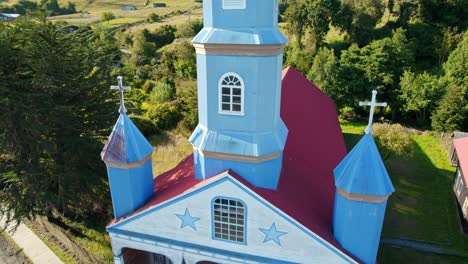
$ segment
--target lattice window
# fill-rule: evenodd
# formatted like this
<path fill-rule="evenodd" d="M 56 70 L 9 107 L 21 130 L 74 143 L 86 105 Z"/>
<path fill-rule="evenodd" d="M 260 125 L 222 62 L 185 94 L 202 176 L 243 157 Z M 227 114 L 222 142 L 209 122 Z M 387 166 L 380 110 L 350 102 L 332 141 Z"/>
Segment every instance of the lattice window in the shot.
<path fill-rule="evenodd" d="M 236 199 L 222 198 L 216 198 L 212 203 L 213 227 L 213 239 L 220 240 L 238 243 L 245 243 L 246 223 L 246 210 L 245 205 L 241 201 Z"/>
<path fill-rule="evenodd" d="M 246 0 L 223 0 L 222 5 L 223 9 L 245 9 L 246 7 Z"/>
<path fill-rule="evenodd" d="M 222 76 L 219 82 L 219 112 L 224 114 L 239 115 L 244 115 L 244 84 L 242 78 L 238 74 L 234 73 L 227 73 Z"/>

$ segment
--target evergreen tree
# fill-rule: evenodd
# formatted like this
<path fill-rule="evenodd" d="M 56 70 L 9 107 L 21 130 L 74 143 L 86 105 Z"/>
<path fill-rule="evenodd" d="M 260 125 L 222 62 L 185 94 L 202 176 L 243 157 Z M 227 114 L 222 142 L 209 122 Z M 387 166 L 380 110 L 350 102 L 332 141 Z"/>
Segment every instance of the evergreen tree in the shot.
<path fill-rule="evenodd" d="M 91 31 L 74 34 L 62 33 L 53 23 L 42 21 L 17 20 L 14 24 L 0 24 L 0 62 L 0 109 L 0 156 L 8 161 L 8 165 L 0 168 L 0 210 L 7 215 L 9 220 L 38 215 L 51 215 L 55 210 L 75 216 L 87 217 L 96 213 L 102 217 L 110 212 L 109 196 L 106 186 L 104 166 L 98 157 L 103 141 L 107 136 L 116 116 L 116 96 L 109 91 L 111 69 L 117 49 L 104 34 L 96 34 Z"/>

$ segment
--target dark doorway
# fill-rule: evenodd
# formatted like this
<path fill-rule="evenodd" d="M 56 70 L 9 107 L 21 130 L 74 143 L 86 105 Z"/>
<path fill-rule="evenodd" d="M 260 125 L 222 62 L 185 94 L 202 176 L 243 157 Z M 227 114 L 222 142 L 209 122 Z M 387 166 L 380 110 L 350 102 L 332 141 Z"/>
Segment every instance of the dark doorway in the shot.
<path fill-rule="evenodd" d="M 167 257 L 163 255 L 145 251 L 127 248 L 124 248 L 122 251 L 123 256 L 124 264 L 173 264 L 173 262 Z"/>

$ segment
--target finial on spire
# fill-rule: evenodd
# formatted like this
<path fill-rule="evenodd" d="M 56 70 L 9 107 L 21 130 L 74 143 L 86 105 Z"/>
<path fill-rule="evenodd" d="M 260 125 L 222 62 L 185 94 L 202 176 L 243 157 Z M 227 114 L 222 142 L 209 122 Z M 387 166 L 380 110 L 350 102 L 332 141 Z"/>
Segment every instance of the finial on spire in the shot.
<path fill-rule="evenodd" d="M 376 102 L 376 96 L 377 92 L 378 91 L 374 90 L 372 92 L 372 98 L 371 102 L 359 102 L 359 105 L 362 106 L 370 106 L 370 112 L 368 124 L 365 130 L 366 135 L 367 134 L 371 134 L 372 135 L 374 131 L 373 130 L 372 126 L 373 120 L 374 111 L 376 106 L 386 107 L 388 103 L 384 102 Z"/>
<path fill-rule="evenodd" d="M 118 76 L 117 78 L 118 82 L 118 86 L 111 86 L 111 89 L 114 90 L 119 90 L 120 100 L 120 105 L 119 112 L 121 113 L 125 113 L 127 112 L 124 104 L 124 98 L 123 91 L 125 90 L 129 90 L 132 88 L 129 86 L 123 86 L 122 82 L 123 78 L 122 76 Z"/>

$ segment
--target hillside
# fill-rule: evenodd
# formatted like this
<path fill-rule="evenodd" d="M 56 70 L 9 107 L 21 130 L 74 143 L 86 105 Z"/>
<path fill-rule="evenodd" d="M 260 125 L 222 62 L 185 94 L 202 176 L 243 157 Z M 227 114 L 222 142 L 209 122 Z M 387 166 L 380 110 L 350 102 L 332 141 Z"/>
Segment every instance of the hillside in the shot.
<path fill-rule="evenodd" d="M 58 0 L 59 6 L 65 6 L 70 2 L 76 5 L 76 9 L 78 13 L 72 14 L 49 17 L 50 20 L 57 21 L 61 20 L 76 25 L 81 25 L 100 22 L 101 18 L 103 12 L 112 12 L 117 18 L 104 25 L 112 26 L 122 24 L 131 24 L 137 22 L 142 22 L 147 18 L 149 14 L 154 13 L 165 18 L 158 25 L 163 24 L 180 24 L 189 19 L 201 19 L 202 13 L 202 4 L 187 0 L 165 0 L 157 1 L 135 0 L 136 1 L 125 0 Z M 13 5 L 19 2 L 19 0 L 6 0 L 2 4 Z M 124 11 L 121 6 L 134 6 L 137 10 Z M 164 3 L 167 7 L 157 8 L 153 8 L 153 3 Z M 154 29 L 157 25 L 148 25 L 144 26 L 140 25 L 138 29 L 147 28 Z M 30 0 L 33 2 L 40 2 L 40 0 Z"/>

